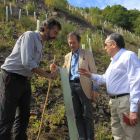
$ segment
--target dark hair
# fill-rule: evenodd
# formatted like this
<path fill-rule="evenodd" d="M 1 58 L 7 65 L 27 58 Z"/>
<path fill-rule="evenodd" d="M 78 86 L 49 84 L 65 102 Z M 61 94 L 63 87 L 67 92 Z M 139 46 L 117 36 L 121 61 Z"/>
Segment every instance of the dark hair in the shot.
<path fill-rule="evenodd" d="M 54 18 L 50 18 L 41 22 L 39 30 L 40 32 L 44 32 L 45 30 L 45 26 L 48 25 L 49 30 L 53 29 L 55 27 L 53 26 L 58 26 L 59 30 L 61 30 L 61 25 L 59 21 L 58 21 Z"/>
<path fill-rule="evenodd" d="M 81 39 L 80 35 L 76 32 L 72 31 L 74 32 L 70 32 L 67 37 L 67 39 L 72 36 L 75 35 L 79 43 L 81 40 Z"/>
<path fill-rule="evenodd" d="M 121 48 L 125 48 L 125 44 L 123 36 L 117 33 L 112 33 L 109 37 L 109 41 L 112 41 L 110 42 L 115 41 L 116 42 L 118 47 Z"/>

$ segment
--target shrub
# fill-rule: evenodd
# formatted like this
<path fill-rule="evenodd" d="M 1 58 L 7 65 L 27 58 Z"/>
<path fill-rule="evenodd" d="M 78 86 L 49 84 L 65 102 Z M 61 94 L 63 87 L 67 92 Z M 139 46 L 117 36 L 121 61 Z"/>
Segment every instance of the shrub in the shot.
<path fill-rule="evenodd" d="M 23 27 L 27 30 L 35 30 L 35 23 L 29 18 L 31 17 L 23 17 L 22 19 L 21 17 L 20 23 L 22 26 Z"/>
<path fill-rule="evenodd" d="M 3 5 L 0 5 L 0 20 L 3 21 L 6 19 L 6 15 L 5 8 Z"/>
<path fill-rule="evenodd" d="M 30 1 L 26 4 L 28 5 L 25 5 L 24 8 L 26 11 L 26 6 L 28 7 L 28 12 L 31 14 L 33 14 L 35 6 L 34 2 L 31 3 Z"/>
<path fill-rule="evenodd" d="M 45 0 L 45 3 L 48 7 L 62 10 L 65 10 L 67 6 L 67 0 Z"/>
<path fill-rule="evenodd" d="M 99 19 L 100 21 L 99 15 L 95 14 L 92 15 L 92 20 L 91 21 L 93 27 L 94 25 L 97 29 L 97 27 L 99 24 Z"/>
<path fill-rule="evenodd" d="M 40 14 L 39 19 L 41 21 L 45 20 L 46 19 L 46 15 L 44 14 L 46 14 L 45 10 L 44 12 Z"/>

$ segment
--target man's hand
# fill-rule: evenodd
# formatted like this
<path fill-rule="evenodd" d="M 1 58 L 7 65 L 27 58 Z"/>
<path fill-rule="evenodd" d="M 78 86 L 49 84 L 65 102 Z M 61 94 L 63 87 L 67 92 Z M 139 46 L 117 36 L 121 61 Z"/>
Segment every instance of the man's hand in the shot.
<path fill-rule="evenodd" d="M 50 66 L 50 70 L 53 71 L 57 71 L 58 70 L 58 66 L 54 64 L 51 64 Z"/>
<path fill-rule="evenodd" d="M 80 75 L 84 75 L 89 78 L 90 77 L 92 76 L 92 73 L 86 69 L 82 68 L 78 68 L 80 69 L 78 71 Z"/>
<path fill-rule="evenodd" d="M 138 125 L 137 124 L 139 120 L 138 113 L 136 112 L 132 112 L 130 111 L 129 115 L 129 119 L 132 126 Z"/>
<path fill-rule="evenodd" d="M 57 77 L 57 72 L 52 72 L 54 73 L 49 73 L 48 76 L 48 78 L 54 79 L 54 81 Z"/>
<path fill-rule="evenodd" d="M 94 101 L 98 96 L 98 90 L 97 89 L 93 89 L 92 92 L 91 97 Z"/>

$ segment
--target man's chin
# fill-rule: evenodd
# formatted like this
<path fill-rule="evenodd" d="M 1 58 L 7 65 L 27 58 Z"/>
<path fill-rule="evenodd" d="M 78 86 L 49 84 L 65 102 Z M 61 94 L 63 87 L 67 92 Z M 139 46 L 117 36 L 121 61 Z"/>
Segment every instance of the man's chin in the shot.
<path fill-rule="evenodd" d="M 52 38 L 47 41 L 51 42 L 56 38 Z"/>

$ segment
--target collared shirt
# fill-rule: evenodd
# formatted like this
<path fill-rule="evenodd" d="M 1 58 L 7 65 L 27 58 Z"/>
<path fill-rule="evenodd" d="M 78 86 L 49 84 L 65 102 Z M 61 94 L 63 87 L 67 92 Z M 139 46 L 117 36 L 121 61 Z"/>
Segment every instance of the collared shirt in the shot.
<path fill-rule="evenodd" d="M 43 48 L 44 44 L 42 44 L 42 38 L 39 32 L 38 31 L 32 32 L 34 31 L 27 31 L 19 37 L 15 45 L 11 54 L 6 58 L 5 63 L 0 67 L 3 69 L 4 69 L 9 72 L 15 73 L 28 77 L 30 77 L 33 72 L 31 71 L 33 68 L 37 68 L 42 57 L 43 52 Z"/>
<path fill-rule="evenodd" d="M 120 51 L 112 58 L 110 59 L 112 60 L 109 66 L 104 75 L 100 75 L 92 74 L 93 75 L 89 78 L 91 79 L 98 84 L 104 84 L 106 83 L 107 88 L 107 92 L 112 95 L 117 95 L 121 94 L 130 93 L 130 98 L 129 100 L 131 105 L 130 106 L 130 111 L 135 112 L 139 111 L 138 110 L 138 105 L 140 102 L 140 61 L 135 53 L 131 51 L 129 51 L 125 49 L 120 49 Z"/>
<path fill-rule="evenodd" d="M 74 80 L 74 78 L 79 77 L 80 77 L 79 72 L 78 74 L 79 64 L 79 55 L 80 47 L 76 53 L 75 55 L 72 51 L 71 64 L 71 68 L 70 72 L 71 70 L 70 80 Z M 94 86 L 93 84 L 93 89 L 97 89 L 99 90 L 101 89 L 97 86 Z"/>
<path fill-rule="evenodd" d="M 79 60 L 79 50 L 81 49 L 78 49 L 77 53 L 76 51 L 76 54 L 72 52 L 71 63 L 71 71 L 70 80 L 74 80 L 74 78 L 79 77 L 78 68 L 79 68 L 78 64 Z"/>

